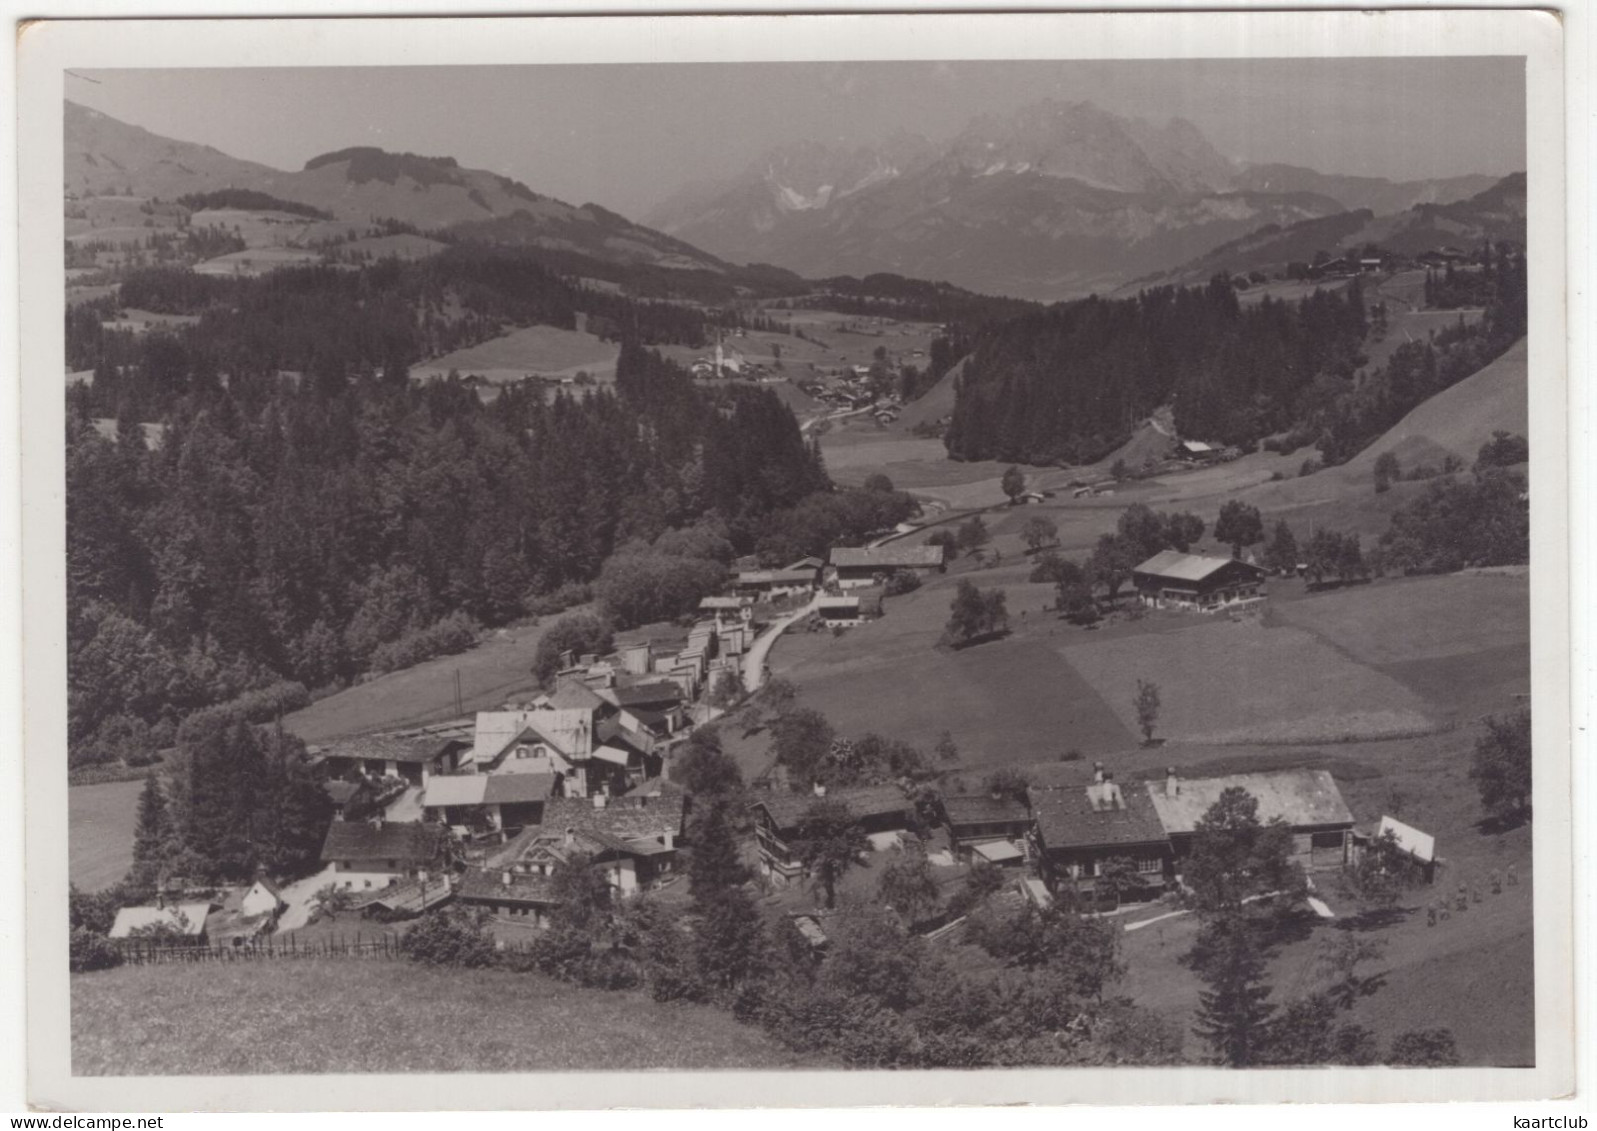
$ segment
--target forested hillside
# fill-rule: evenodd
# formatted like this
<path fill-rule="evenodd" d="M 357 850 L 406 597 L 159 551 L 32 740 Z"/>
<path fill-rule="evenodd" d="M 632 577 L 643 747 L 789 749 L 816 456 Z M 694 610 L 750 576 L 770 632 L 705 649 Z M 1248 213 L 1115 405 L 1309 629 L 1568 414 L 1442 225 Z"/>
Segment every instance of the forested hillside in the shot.
<path fill-rule="evenodd" d="M 1349 459 L 1415 405 L 1484 366 L 1526 333 L 1525 261 L 1521 249 L 1506 243 L 1484 253 L 1479 269 L 1436 276 L 1425 288 L 1435 306 L 1484 305 L 1485 316 L 1399 345 L 1385 364 L 1366 371 L 1365 335 L 1385 333 L 1385 307 L 1368 304 L 1357 276 L 1340 293 L 1322 289 L 1294 303 L 1271 299 L 1244 306 L 1224 273 L 1203 287 L 1150 289 L 1129 300 L 1088 299 L 1013 320 L 985 334 L 966 364 L 946 441 L 951 458 L 1082 464 L 1101 458 L 1128 438 L 1136 424 L 1161 405 L 1173 404 L 1176 429 L 1184 436 L 1245 447 L 1263 441 L 1289 450 L 1317 444 L 1328 464 Z"/>
<path fill-rule="evenodd" d="M 357 351 L 360 374 L 335 380 L 267 380 L 225 389 L 179 364 L 163 377 L 165 439 L 151 451 L 128 416 L 110 441 L 90 424 L 91 389 L 70 394 L 67 435 L 67 498 L 70 736 L 75 763 L 138 755 L 169 742 L 178 722 L 193 710 L 292 679 L 312 689 L 349 680 L 419 634 L 473 635 L 475 624 L 503 623 L 562 586 L 592 581 L 618 547 L 662 557 L 749 550 L 767 533 L 768 516 L 830 487 L 817 457 L 805 444 L 790 412 L 766 389 L 700 390 L 683 371 L 629 341 L 622 350 L 615 391 L 545 404 L 541 390 L 508 389 L 489 407 L 462 383 L 415 384 L 382 373 L 382 335 L 338 334 L 341 349 Z M 660 539 L 669 528 L 698 526 L 707 534 L 697 541 Z M 163 338 L 193 362 L 201 347 Z M 656 616 L 678 613 L 647 601 L 638 606 Z M 136 387 L 156 379 L 140 370 L 127 378 Z M 268 718 L 274 693 L 258 695 Z"/>
<path fill-rule="evenodd" d="M 1326 462 L 1334 465 L 1350 459 L 1419 404 L 1483 368 L 1527 334 L 1527 286 L 1525 258 L 1519 253 L 1488 255 L 1480 271 L 1456 276 L 1451 270 L 1426 285 L 1434 305 L 1447 308 L 1459 305 L 1461 297 L 1482 303 L 1485 313 L 1479 321 L 1468 323 L 1462 320 L 1422 341 L 1406 341 L 1399 345 L 1385 364 L 1323 406 L 1308 424 Z"/>
<path fill-rule="evenodd" d="M 68 368 L 96 371 L 89 402 L 94 415 L 156 419 L 183 391 L 225 378 L 236 395 L 250 398 L 252 384 L 290 370 L 332 389 L 373 371 L 399 379 L 408 365 L 492 338 L 513 325 L 543 324 L 572 329 L 581 312 L 591 332 L 613 340 L 632 338 L 648 343 L 703 344 L 709 323 L 738 323 L 738 314 L 671 302 L 642 300 L 582 286 L 540 264 L 536 254 L 466 244 L 421 261 L 386 260 L 354 270 L 329 267 L 285 268 L 258 278 L 208 276 L 173 267 L 133 270 L 121 281 L 119 295 L 67 308 L 66 347 Z M 118 307 L 198 317 L 198 323 L 173 333 L 139 336 L 101 324 Z"/>
<path fill-rule="evenodd" d="M 1321 291 L 1295 304 L 1267 301 L 1242 309 L 1229 279 L 1219 277 L 1204 288 L 1158 288 L 1126 300 L 1084 299 L 1010 322 L 975 350 L 966 367 L 946 441 L 952 458 L 1074 463 L 1095 461 L 1125 441 L 1135 424 L 1161 405 L 1174 401 L 1177 428 L 1184 434 L 1234 443 L 1284 428 L 1302 413 L 1305 394 L 1322 372 L 1346 379 L 1356 369 L 1366 318 L 1357 282 L 1345 295 Z"/>

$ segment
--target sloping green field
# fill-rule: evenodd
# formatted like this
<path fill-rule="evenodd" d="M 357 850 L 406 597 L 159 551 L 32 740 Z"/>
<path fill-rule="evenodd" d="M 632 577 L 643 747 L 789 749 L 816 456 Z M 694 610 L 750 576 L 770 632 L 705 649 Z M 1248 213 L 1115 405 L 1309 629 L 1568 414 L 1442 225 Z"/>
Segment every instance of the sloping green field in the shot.
<path fill-rule="evenodd" d="M 496 970 L 431 969 L 396 960 L 320 959 L 248 963 L 128 967 L 72 977 L 72 1067 L 77 1075 L 189 1075 L 387 1072 L 525 1072 L 571 1070 L 766 1068 L 821 1066 L 778 1047 L 761 1032 L 712 1007 L 654 1002 L 647 993 L 582 990 L 538 975 Z"/>

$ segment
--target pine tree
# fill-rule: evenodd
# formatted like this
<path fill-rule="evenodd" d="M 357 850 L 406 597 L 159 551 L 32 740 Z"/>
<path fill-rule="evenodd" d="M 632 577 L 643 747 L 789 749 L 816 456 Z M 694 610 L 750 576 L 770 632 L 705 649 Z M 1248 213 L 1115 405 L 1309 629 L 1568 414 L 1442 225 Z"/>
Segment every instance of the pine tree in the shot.
<path fill-rule="evenodd" d="M 758 908 L 743 886 L 750 874 L 740 861 L 727 800 L 718 798 L 696 825 L 688 870 L 695 924 L 691 950 L 693 967 L 699 985 L 722 991 L 735 988 L 762 973 L 769 966 L 769 945 Z"/>
<path fill-rule="evenodd" d="M 136 864 L 159 867 L 174 851 L 174 828 L 165 793 L 158 776 L 152 772 L 147 778 L 139 797 L 133 855 Z"/>
<path fill-rule="evenodd" d="M 1264 978 L 1264 956 L 1247 918 L 1240 914 L 1223 914 L 1208 921 L 1202 929 L 1194 950 L 1202 956 L 1196 964 L 1206 988 L 1200 992 L 1195 1033 L 1209 1044 L 1216 1063 L 1238 1068 L 1258 1064 L 1267 1050 L 1269 1021 L 1276 1007 L 1267 1001 L 1272 991 Z"/>
<path fill-rule="evenodd" d="M 696 901 L 740 886 L 749 879 L 748 870 L 739 859 L 738 848 L 726 801 L 717 798 L 695 826 L 688 869 L 690 888 Z"/>

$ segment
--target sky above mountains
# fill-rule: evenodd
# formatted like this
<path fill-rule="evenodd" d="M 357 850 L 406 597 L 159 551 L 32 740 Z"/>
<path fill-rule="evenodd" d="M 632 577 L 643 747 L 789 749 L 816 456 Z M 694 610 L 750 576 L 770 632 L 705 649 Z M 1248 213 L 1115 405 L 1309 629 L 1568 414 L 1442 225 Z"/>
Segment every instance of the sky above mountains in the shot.
<path fill-rule="evenodd" d="M 769 148 L 804 139 L 848 147 L 872 144 L 899 129 L 947 140 L 980 113 L 1004 114 L 1043 98 L 1093 102 L 1115 113 L 1155 120 L 1185 116 L 1228 158 L 1250 163 L 1285 162 L 1328 172 L 1405 180 L 1476 173 L 1499 175 L 1525 168 L 1524 77 L 1521 57 L 1480 58 L 693 64 L 542 66 L 112 70 L 68 73 L 66 97 L 164 136 L 211 145 L 233 156 L 292 171 L 317 154 L 358 144 L 456 158 L 465 166 L 493 170 L 572 203 L 592 201 L 636 218 L 686 182 L 734 175 Z"/>

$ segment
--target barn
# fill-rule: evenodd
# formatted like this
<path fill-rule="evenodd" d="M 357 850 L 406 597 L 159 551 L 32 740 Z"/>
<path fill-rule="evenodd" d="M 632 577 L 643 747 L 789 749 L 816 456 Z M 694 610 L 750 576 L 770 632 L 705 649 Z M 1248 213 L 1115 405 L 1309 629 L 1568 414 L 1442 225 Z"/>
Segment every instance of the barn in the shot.
<path fill-rule="evenodd" d="M 1267 571 L 1258 565 L 1235 558 L 1202 555 L 1166 549 L 1133 568 L 1132 580 L 1142 604 L 1154 608 L 1174 608 L 1212 611 L 1262 599 Z"/>
<path fill-rule="evenodd" d="M 891 543 L 883 546 L 858 548 L 836 547 L 831 550 L 828 578 L 841 588 L 869 586 L 885 579 L 898 570 L 909 570 L 921 574 L 945 571 L 943 547 L 936 545 L 913 545 Z"/>
<path fill-rule="evenodd" d="M 1291 858 L 1307 871 L 1329 870 L 1344 867 L 1351 857 L 1354 820 L 1332 775 L 1326 770 L 1298 769 L 1181 780 L 1172 768 L 1163 783 L 1149 786 L 1150 800 L 1170 838 L 1178 861 L 1189 854 L 1196 826 L 1229 788 L 1241 788 L 1258 802 L 1258 819 L 1264 823 L 1280 819 L 1292 832 Z"/>

